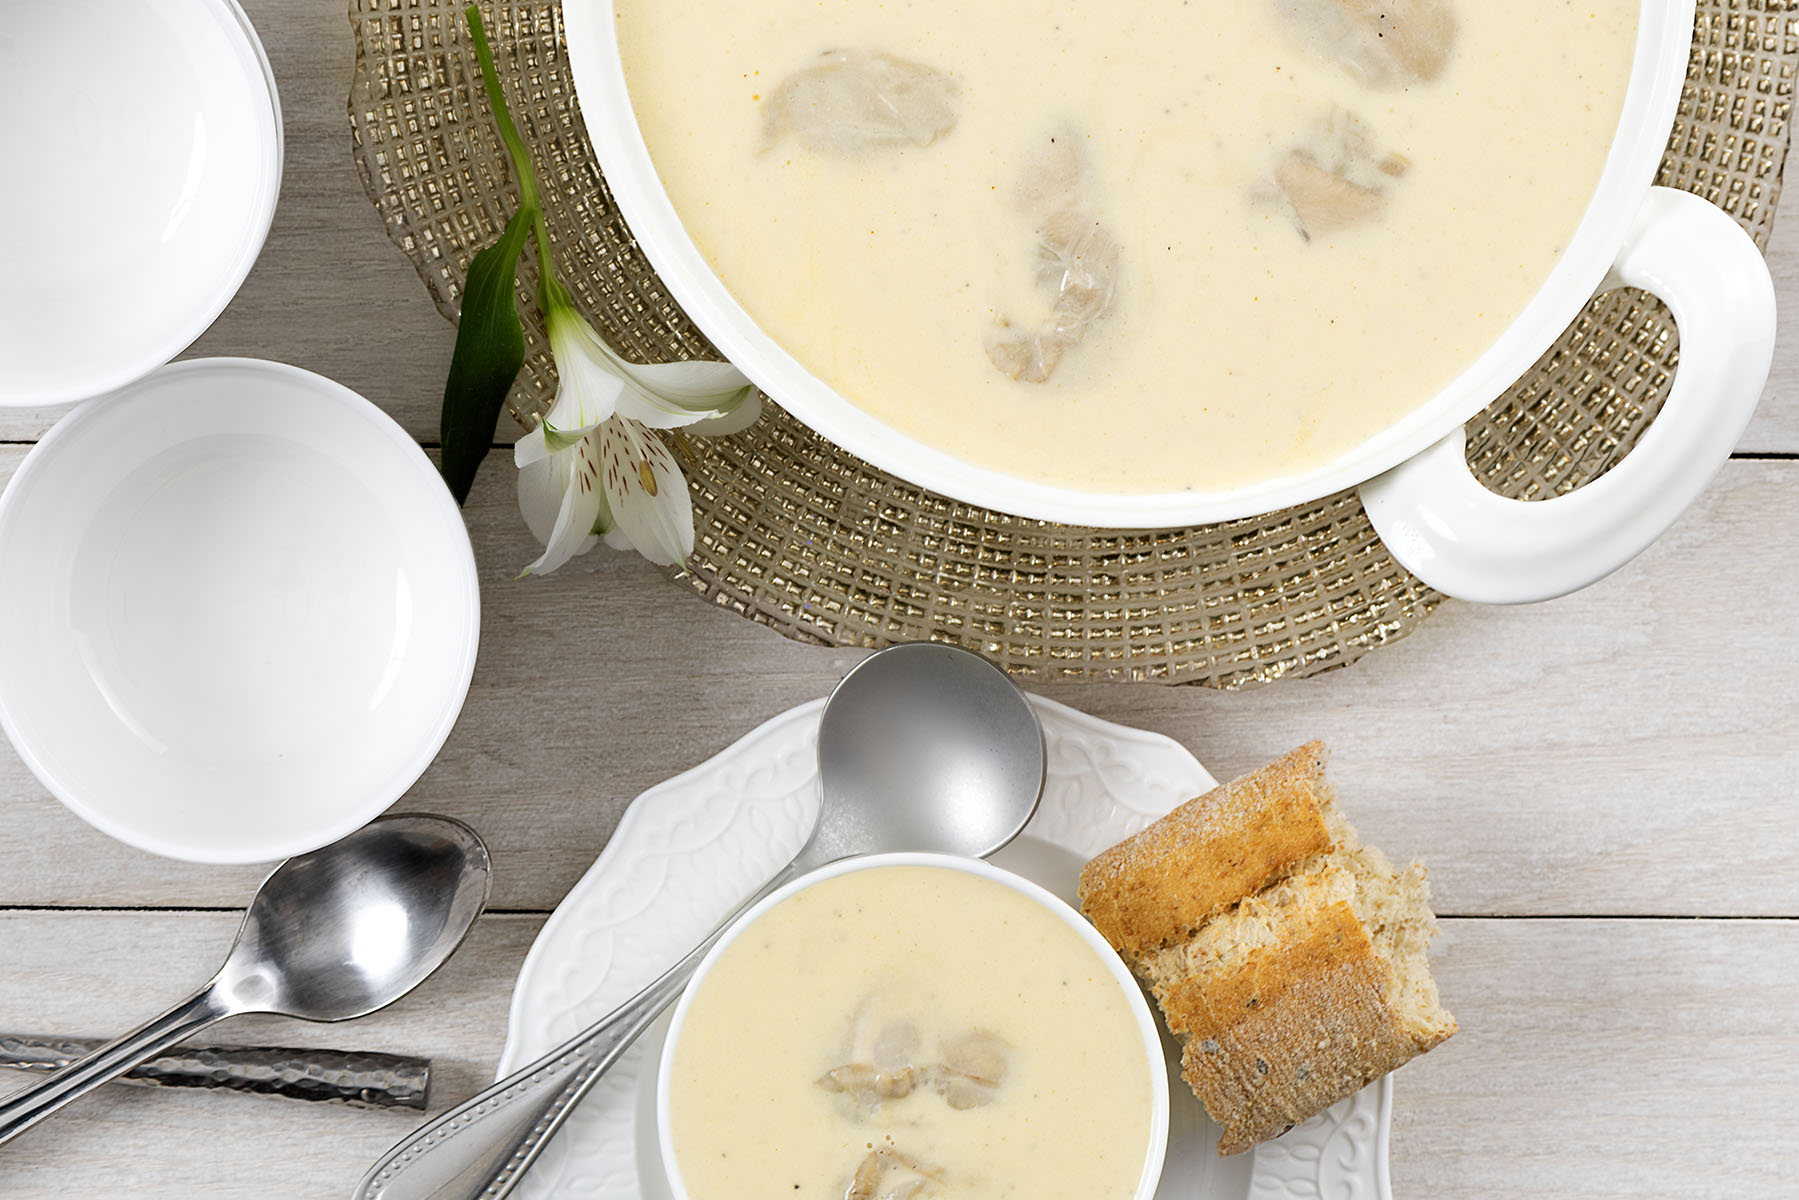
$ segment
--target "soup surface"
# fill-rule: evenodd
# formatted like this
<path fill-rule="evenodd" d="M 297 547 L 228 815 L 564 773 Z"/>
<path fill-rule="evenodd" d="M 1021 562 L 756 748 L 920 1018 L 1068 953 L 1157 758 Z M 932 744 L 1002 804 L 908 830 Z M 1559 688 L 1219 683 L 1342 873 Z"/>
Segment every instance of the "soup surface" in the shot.
<path fill-rule="evenodd" d="M 751 316 L 815 375 L 889 425 L 975 464 L 1076 488 L 1110 492 L 1213 491 L 1303 472 L 1337 458 L 1433 396 L 1490 345 L 1546 279 L 1595 189 L 1619 115 L 1634 47 L 1637 0 L 1249 0 L 1113 5 L 1014 0 L 758 0 L 614 0 L 620 48 L 636 114 L 664 186 L 698 248 Z"/>
<path fill-rule="evenodd" d="M 855 871 L 803 890 L 765 913 L 723 952 L 691 1001 L 670 1070 L 670 1135 L 685 1186 L 694 1200 L 819 1200 L 969 1196 L 1039 1200 L 1130 1200 L 1148 1151 L 1151 1078 L 1135 1018 L 1106 962 L 1061 919 L 1005 885 L 954 869 L 896 866 Z"/>

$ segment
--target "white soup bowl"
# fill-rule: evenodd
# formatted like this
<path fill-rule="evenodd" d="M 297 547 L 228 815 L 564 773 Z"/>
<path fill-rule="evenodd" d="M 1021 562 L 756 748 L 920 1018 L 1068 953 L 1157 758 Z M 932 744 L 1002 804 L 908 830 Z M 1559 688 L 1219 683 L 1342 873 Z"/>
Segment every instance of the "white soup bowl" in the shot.
<path fill-rule="evenodd" d="M 1165 1160 L 1170 1118 L 1167 1066 L 1159 1030 L 1141 988 L 1112 947 L 1074 908 L 1039 885 L 982 860 L 935 853 L 891 853 L 844 859 L 821 868 L 782 887 L 740 916 L 703 958 L 674 1009 L 662 1054 L 656 1082 L 655 1109 L 661 1164 L 675 1200 L 690 1200 L 673 1142 L 670 1117 L 670 1090 L 677 1053 L 688 1013 L 696 996 L 703 992 L 712 968 L 737 940 L 766 913 L 801 891 L 849 874 L 890 867 L 921 867 L 966 873 L 998 883 L 1024 896 L 1075 931 L 1107 969 L 1131 1012 L 1139 1034 L 1150 1088 L 1149 1139 L 1133 1200 L 1153 1200 Z M 744 1037 L 755 1037 L 755 1029 L 744 1029 Z M 805 987 L 804 979 L 795 979 L 794 986 Z M 1080 1147 L 1068 1147 L 1070 1153 L 1080 1153 Z"/>

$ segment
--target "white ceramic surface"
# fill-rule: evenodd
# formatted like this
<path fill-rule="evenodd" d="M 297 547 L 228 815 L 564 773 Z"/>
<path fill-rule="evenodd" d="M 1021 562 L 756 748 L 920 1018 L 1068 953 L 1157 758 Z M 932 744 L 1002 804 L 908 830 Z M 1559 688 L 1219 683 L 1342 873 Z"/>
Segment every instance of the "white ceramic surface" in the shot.
<path fill-rule="evenodd" d="M 1157 1021 L 1134 977 L 1097 931 L 1070 904 L 1022 876 L 982 861 L 938 854 L 895 853 L 840 860 L 783 886 L 738 919 L 700 962 L 669 1019 L 660 1066 L 656 1074 L 656 1115 L 662 1171 L 677 1200 L 691 1200 L 680 1174 L 680 1157 L 670 1135 L 669 1097 L 674 1047 L 678 1045 L 693 999 L 726 949 L 770 909 L 811 886 L 850 874 L 887 867 L 917 867 L 962 872 L 995 882 L 1031 899 L 1075 931 L 1106 966 L 1134 1016 L 1151 1076 L 1153 1093 L 1148 1144 L 1135 1196 L 1137 1200 L 1153 1200 L 1161 1173 L 1169 1125 L 1169 1077 Z"/>
<path fill-rule="evenodd" d="M 895 430 L 839 396 L 760 330 L 711 270 L 683 227 L 658 178 L 635 120 L 618 53 L 610 0 L 564 0 L 565 32 L 587 131 L 622 213 L 670 292 L 724 354 L 794 415 L 834 442 L 887 471 L 944 494 L 1004 512 L 1079 525 L 1121 528 L 1181 527 L 1266 513 L 1357 486 L 1440 444 L 1520 378 L 1607 279 L 1646 203 L 1681 93 L 1694 19 L 1694 0 L 1642 0 L 1632 76 L 1619 128 L 1599 186 L 1569 247 L 1531 303 L 1492 346 L 1436 397 L 1337 460 L 1305 473 L 1229 490 L 1142 494 L 1095 493 L 1054 486 L 970 465 Z M 1746 302 L 1747 319 L 1733 323 L 1693 320 L 1704 299 L 1682 304 L 1695 271 L 1672 272 L 1637 281 L 1666 298 L 1682 321 L 1682 345 L 1701 340 L 1738 364 L 1730 374 L 1711 373 L 1688 391 L 1687 407 L 1703 410 L 1719 436 L 1690 447 L 1668 438 L 1638 448 L 1636 475 L 1690 500 L 1692 478 L 1709 479 L 1724 460 L 1716 444 L 1734 441 L 1759 395 L 1772 355 L 1772 292 L 1765 265 L 1749 240 L 1721 211 L 1706 207 L 1707 237 L 1688 254 L 1694 266 L 1712 255 Z M 1386 480 L 1387 493 L 1415 495 L 1413 510 L 1480 569 L 1474 592 L 1490 577 L 1502 576 L 1509 599 L 1540 599 L 1592 582 L 1641 549 L 1625 499 L 1603 494 L 1590 505 L 1606 509 L 1606 520 L 1580 523 L 1591 566 L 1571 573 L 1568 556 L 1551 552 L 1538 561 L 1512 527 L 1463 521 L 1454 503 L 1462 494 L 1432 471 Z M 1388 549 L 1429 583 L 1454 593 L 1463 575 L 1437 570 L 1444 557 L 1416 551 L 1420 539 L 1396 535 Z M 1688 501 L 1658 507 L 1654 538 Z"/>
<path fill-rule="evenodd" d="M 124 385 L 172 358 L 202 333 L 235 294 L 261 248 L 274 211 L 281 176 L 282 132 L 274 81 L 255 33 L 235 0 L 17 0 L 0 7 L 0 155 L 7 181 L 0 189 L 0 405 L 40 405 L 83 399 Z"/>
<path fill-rule="evenodd" d="M 474 559 L 460 515 L 430 460 L 401 428 L 368 401 L 330 380 L 280 363 L 202 358 L 175 364 L 70 413 L 30 452 L 0 497 L 0 723 L 35 776 L 72 810 L 113 837 L 162 855 L 208 862 L 260 862 L 323 845 L 365 823 L 397 799 L 427 767 L 457 717 L 472 672 L 480 622 Z"/>
<path fill-rule="evenodd" d="M 1609 574 L 1649 547 L 1703 491 L 1729 457 L 1753 412 L 1767 378 L 1775 333 L 1774 293 L 1764 262 L 1748 237 L 1721 210 L 1684 191 L 1655 187 L 1635 218 L 1608 281 L 1641 288 L 1666 299 L 1680 331 L 1680 363 L 1672 388 L 1658 415 L 1626 458 L 1601 477 L 1565 495 L 1528 502 L 1499 497 L 1476 481 L 1467 463 L 1464 432 L 1459 426 L 1438 444 L 1363 486 L 1361 496 L 1372 524 L 1396 558 L 1431 585 L 1459 598 L 1490 603 L 1530 602 L 1567 594 Z"/>
<path fill-rule="evenodd" d="M 798 851 L 817 811 L 816 734 L 821 699 L 775 717 L 708 761 L 641 794 L 627 810 L 602 854 L 546 923 L 520 971 L 497 1075 L 509 1074 L 609 1012 L 674 962 Z M 1081 862 L 1215 783 L 1188 751 L 1164 737 L 1107 723 L 1047 700 L 1032 698 L 1044 728 L 1048 753 L 1046 788 L 1040 809 L 1021 837 L 991 860 L 1072 903 Z M 1170 1078 L 1170 1133 L 1158 1200 L 1390 1200 L 1386 1154 L 1391 1082 L 1388 1078 L 1247 1156 L 1216 1158 L 1217 1131 L 1178 1075 L 1178 1048 L 1164 1039 Z M 540 1200 L 586 1198 L 672 1200 L 661 1166 L 655 1118 L 655 1082 L 668 1020 L 664 1017 L 594 1088 L 515 1193 Z"/>

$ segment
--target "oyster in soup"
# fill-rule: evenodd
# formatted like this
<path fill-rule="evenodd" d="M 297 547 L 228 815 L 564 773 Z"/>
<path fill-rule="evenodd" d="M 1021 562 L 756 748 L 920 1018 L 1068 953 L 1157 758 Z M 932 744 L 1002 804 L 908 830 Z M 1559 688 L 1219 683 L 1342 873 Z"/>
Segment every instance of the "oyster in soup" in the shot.
<path fill-rule="evenodd" d="M 950 76 L 927 65 L 878 52 L 834 50 L 825 52 L 816 63 L 790 74 L 764 104 L 764 142 L 771 147 L 790 135 L 811 152 L 847 156 L 906 146 L 924 147 L 953 130 L 956 122 L 956 85 Z"/>
<path fill-rule="evenodd" d="M 1322 57 L 1338 63 L 1361 82 L 1374 89 L 1391 89 L 1437 80 L 1448 64 L 1456 41 L 1457 19 L 1451 0 L 1273 0 L 1300 42 Z"/>

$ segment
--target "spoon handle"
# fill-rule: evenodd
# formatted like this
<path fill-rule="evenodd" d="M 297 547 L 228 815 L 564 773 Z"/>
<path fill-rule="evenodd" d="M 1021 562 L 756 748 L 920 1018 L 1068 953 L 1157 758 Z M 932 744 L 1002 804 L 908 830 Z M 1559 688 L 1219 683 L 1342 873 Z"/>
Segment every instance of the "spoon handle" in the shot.
<path fill-rule="evenodd" d="M 160 1054 L 231 1012 L 219 999 L 211 982 L 156 1018 L 66 1066 L 34 1086 L 0 1102 L 0 1144 L 8 1140 L 78 1098 L 112 1080 L 142 1062 Z"/>
<path fill-rule="evenodd" d="M 431 1065 L 428 1060 L 373 1051 L 347 1051 L 302 1047 L 200 1046 L 186 1045 L 144 1060 L 120 1077 L 119 1083 L 170 1088 L 205 1088 L 369 1109 L 411 1109 L 423 1113 L 427 1107 Z M 40 1077 L 64 1068 L 103 1044 L 101 1040 L 0 1033 L 0 1068 L 32 1071 Z"/>
<path fill-rule="evenodd" d="M 511 1192 L 577 1103 L 679 994 L 701 960 L 738 916 L 805 869 L 797 862 L 788 866 L 739 906 L 698 945 L 655 980 L 594 1025 L 455 1108 L 423 1126 L 389 1150 L 369 1171 L 355 1192 L 354 1200 L 501 1200 Z"/>

